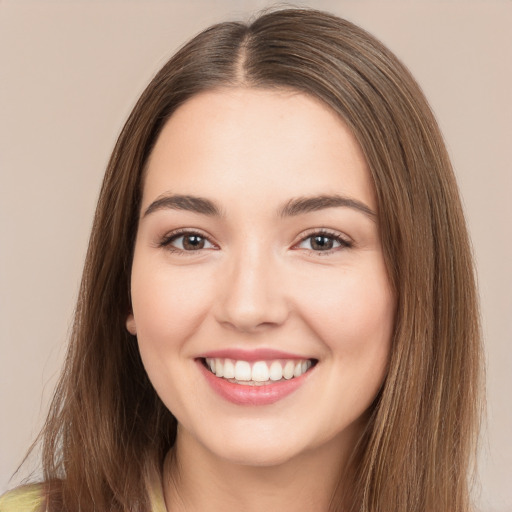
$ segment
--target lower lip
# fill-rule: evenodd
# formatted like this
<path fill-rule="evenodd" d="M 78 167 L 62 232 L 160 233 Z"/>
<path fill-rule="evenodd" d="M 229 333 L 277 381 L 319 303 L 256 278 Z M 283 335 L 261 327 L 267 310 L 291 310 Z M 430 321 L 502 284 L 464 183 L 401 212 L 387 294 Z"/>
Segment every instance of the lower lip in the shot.
<path fill-rule="evenodd" d="M 230 382 L 224 378 L 220 378 L 215 375 L 205 367 L 201 360 L 197 360 L 199 367 L 212 389 L 223 398 L 237 405 L 268 405 L 276 402 L 296 391 L 306 380 L 310 376 L 311 370 L 298 377 L 273 383 L 255 386 L 238 384 Z"/>

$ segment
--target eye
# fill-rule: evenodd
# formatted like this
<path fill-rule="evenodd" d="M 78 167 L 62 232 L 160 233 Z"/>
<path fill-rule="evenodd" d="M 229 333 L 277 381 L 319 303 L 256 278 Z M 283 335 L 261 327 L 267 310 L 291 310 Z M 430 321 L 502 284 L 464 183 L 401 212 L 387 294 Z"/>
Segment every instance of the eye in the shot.
<path fill-rule="evenodd" d="M 214 244 L 208 240 L 208 238 L 201 234 L 196 232 L 189 232 L 181 231 L 177 233 L 172 233 L 168 235 L 161 241 L 160 246 L 165 247 L 172 251 L 181 252 L 179 251 L 186 252 L 199 251 L 203 249 L 211 249 L 215 248 Z"/>
<path fill-rule="evenodd" d="M 295 247 L 300 249 L 304 249 L 316 252 L 327 252 L 334 251 L 341 248 L 348 248 L 352 246 L 352 243 L 342 237 L 341 235 L 327 232 L 316 232 L 302 239 Z"/>

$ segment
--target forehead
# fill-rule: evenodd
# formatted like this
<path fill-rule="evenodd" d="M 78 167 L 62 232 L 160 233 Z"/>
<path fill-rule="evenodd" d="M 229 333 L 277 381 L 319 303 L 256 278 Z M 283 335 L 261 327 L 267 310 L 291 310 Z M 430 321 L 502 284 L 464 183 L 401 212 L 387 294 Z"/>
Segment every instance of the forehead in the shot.
<path fill-rule="evenodd" d="M 206 196 L 213 193 L 221 198 L 258 195 L 268 201 L 275 197 L 333 193 L 355 196 L 374 207 L 373 186 L 364 156 L 352 133 L 338 115 L 319 100 L 303 93 L 287 90 L 267 90 L 248 88 L 226 88 L 198 94 L 179 107 L 163 127 L 148 161 L 144 186 L 143 203 L 147 204 L 160 194 L 170 191 L 174 193 L 193 193 Z"/>

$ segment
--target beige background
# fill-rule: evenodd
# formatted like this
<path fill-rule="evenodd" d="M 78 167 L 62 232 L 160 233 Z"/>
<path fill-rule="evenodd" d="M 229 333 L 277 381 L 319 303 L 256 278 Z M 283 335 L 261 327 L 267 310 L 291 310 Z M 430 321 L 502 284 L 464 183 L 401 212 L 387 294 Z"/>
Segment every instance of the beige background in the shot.
<path fill-rule="evenodd" d="M 181 43 L 209 24 L 229 18 L 239 19 L 273 2 L 265 1 L 88 1 L 0 0 L 0 445 L 0 492 L 19 480 L 10 477 L 41 424 L 62 360 L 93 212 L 103 171 L 116 137 L 131 107 L 149 79 Z M 480 460 L 482 511 L 512 512 L 512 407 L 511 403 L 512 335 L 512 172 L 512 1 L 322 1 L 295 2 L 332 11 L 356 22 L 382 39 L 411 68 L 427 95 L 443 129 L 457 173 L 471 231 L 479 273 L 483 321 L 488 357 L 488 426 L 483 439 Z"/>

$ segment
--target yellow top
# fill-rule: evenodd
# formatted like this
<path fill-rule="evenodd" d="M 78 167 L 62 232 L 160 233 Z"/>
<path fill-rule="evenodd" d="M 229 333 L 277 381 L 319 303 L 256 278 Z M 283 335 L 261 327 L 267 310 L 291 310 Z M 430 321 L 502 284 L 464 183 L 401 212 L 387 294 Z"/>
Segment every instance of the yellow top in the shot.
<path fill-rule="evenodd" d="M 9 491 L 0 497 L 0 512 L 41 512 L 41 506 L 43 500 L 41 490 L 43 484 L 32 484 L 19 487 Z M 148 487 L 151 506 L 151 512 L 167 512 L 164 500 L 161 479 L 154 479 Z"/>
<path fill-rule="evenodd" d="M 41 494 L 41 484 L 34 484 L 32 485 L 23 486 L 10 491 L 0 497 L 0 512 L 36 512 L 40 511 L 42 499 Z"/>

